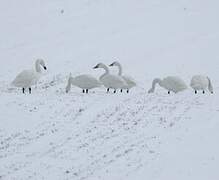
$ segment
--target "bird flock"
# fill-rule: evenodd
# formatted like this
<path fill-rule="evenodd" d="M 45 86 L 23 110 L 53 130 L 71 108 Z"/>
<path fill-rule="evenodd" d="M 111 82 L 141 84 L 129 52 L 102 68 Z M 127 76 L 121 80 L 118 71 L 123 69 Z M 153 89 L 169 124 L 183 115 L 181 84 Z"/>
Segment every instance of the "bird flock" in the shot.
<path fill-rule="evenodd" d="M 75 86 L 82 89 L 82 93 L 88 93 L 90 89 L 97 88 L 103 86 L 105 87 L 108 93 L 112 89 L 115 94 L 118 90 L 121 92 L 126 91 L 128 94 L 130 90 L 137 85 L 136 81 L 130 76 L 123 75 L 123 71 L 122 66 L 117 60 L 108 66 L 102 63 L 98 63 L 93 69 L 104 69 L 105 72 L 97 79 L 91 75 L 85 74 L 74 77 L 70 74 L 68 80 L 66 88 L 66 94 L 71 90 L 71 86 Z M 25 93 L 25 90 L 28 89 L 30 95 L 32 91 L 31 86 L 36 85 L 42 75 L 42 71 L 47 69 L 44 59 L 38 59 L 35 63 L 35 69 L 24 70 L 18 74 L 11 84 L 16 87 L 21 88 L 23 93 Z M 161 87 L 167 90 L 168 94 L 171 92 L 177 93 L 186 90 L 188 87 L 184 81 L 180 77 L 174 76 L 169 76 L 163 79 L 155 78 L 152 82 L 152 86 L 148 93 L 154 93 L 157 83 Z M 213 88 L 212 83 L 209 77 L 201 75 L 196 75 L 192 77 L 190 85 L 193 90 L 194 90 L 196 95 L 200 90 L 204 94 L 207 90 L 211 93 L 213 93 Z M 118 67 L 118 75 L 112 74 L 111 75 L 109 67 Z"/>

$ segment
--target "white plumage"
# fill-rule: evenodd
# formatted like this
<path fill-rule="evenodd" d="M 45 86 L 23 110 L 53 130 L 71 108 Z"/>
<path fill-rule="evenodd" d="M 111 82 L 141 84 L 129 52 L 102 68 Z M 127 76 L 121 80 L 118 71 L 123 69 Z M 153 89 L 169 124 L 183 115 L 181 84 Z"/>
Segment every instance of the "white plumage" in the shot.
<path fill-rule="evenodd" d="M 210 78 L 206 76 L 200 75 L 196 75 L 192 77 L 190 85 L 195 91 L 196 94 L 199 90 L 203 91 L 204 94 L 207 89 L 212 93 L 213 93 L 213 88 Z"/>
<path fill-rule="evenodd" d="M 39 79 L 41 75 L 33 70 L 23 70 L 22 72 L 17 75 L 15 79 L 12 83 L 13 85 L 17 87 L 28 88 L 35 84 L 36 84 Z"/>
<path fill-rule="evenodd" d="M 126 83 L 126 84 L 128 84 L 121 89 L 125 89 L 127 90 L 127 94 L 128 93 L 130 89 L 136 86 L 136 83 L 132 77 L 126 75 L 122 75 L 123 69 L 122 71 L 122 67 L 120 63 L 116 61 L 117 62 L 114 62 L 108 66 L 117 66 L 119 69 L 118 75 L 121 76 Z"/>
<path fill-rule="evenodd" d="M 167 77 L 162 80 L 157 78 L 153 80 L 152 84 L 152 88 L 147 92 L 149 93 L 153 93 L 155 90 L 156 84 L 160 84 L 159 85 L 169 91 L 167 92 L 170 93 L 170 91 L 175 92 L 173 93 L 177 93 L 186 89 L 187 89 L 187 86 L 185 82 L 180 78 L 176 76 L 170 76 L 168 77 Z"/>
<path fill-rule="evenodd" d="M 25 88 L 29 88 L 29 93 L 31 93 L 31 86 L 35 85 L 37 83 L 41 76 L 41 65 L 45 70 L 48 68 L 46 68 L 44 60 L 40 59 L 37 59 L 35 63 L 35 68 L 33 69 L 28 70 L 24 70 L 16 76 L 17 77 L 13 80 L 12 85 L 19 87 L 23 89 L 23 94 L 25 89 Z"/>
<path fill-rule="evenodd" d="M 70 73 L 70 76 L 68 80 L 68 83 L 66 88 L 66 92 L 67 94 L 70 90 L 71 89 L 71 85 L 72 85 L 76 86 L 80 88 L 85 92 L 85 89 L 87 94 L 88 92 L 88 90 L 102 86 L 101 85 L 101 83 L 94 77 L 90 75 L 84 74 L 85 75 L 81 75 L 74 77 L 72 77 Z"/>
<path fill-rule="evenodd" d="M 119 75 L 114 75 L 109 73 L 109 69 L 105 64 L 101 63 L 97 64 L 94 68 L 95 69 L 99 68 L 103 68 L 105 71 L 105 72 L 99 79 L 107 89 L 107 93 L 108 92 L 110 88 L 114 89 L 114 92 L 115 94 L 117 89 L 121 89 L 126 86 L 127 86 L 127 84 L 122 77 L 118 76 Z"/>

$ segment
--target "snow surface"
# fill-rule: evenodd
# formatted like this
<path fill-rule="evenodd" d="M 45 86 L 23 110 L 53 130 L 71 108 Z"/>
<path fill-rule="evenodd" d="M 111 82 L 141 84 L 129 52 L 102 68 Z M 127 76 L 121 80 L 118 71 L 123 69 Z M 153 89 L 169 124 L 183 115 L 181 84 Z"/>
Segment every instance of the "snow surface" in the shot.
<path fill-rule="evenodd" d="M 9 0 L 0 2 L 0 68 L 0 180 L 44 179 L 59 180 L 65 179 L 86 180 L 124 180 L 143 179 L 159 180 L 163 179 L 174 180 L 196 179 L 203 180 L 211 179 L 215 180 L 219 179 L 218 165 L 219 161 L 219 97 L 218 93 L 219 87 L 218 77 L 219 65 L 219 37 L 218 10 L 219 2 L 215 0 L 206 1 L 202 0 L 135 0 L 39 0 L 35 1 L 25 0 Z M 109 64 L 116 60 L 123 64 L 125 73 L 137 80 L 138 86 L 129 93 L 106 94 L 104 88 L 92 90 L 90 94 L 82 94 L 80 89 L 73 88 L 69 94 L 64 93 L 69 71 L 74 75 L 89 73 L 97 77 L 103 72 L 91 68 L 100 62 Z M 195 95 L 191 88 L 182 93 L 168 95 L 164 89 L 158 87 L 155 94 L 146 94 L 151 85 L 153 78 L 171 75 L 177 75 L 184 78 L 188 85 L 191 77 L 196 74 L 203 74 L 211 77 L 215 93 L 212 95 L 208 93 Z M 32 67 L 36 58 L 45 58 L 48 71 L 33 90 L 33 94 L 22 94 L 20 89 L 13 88 L 10 84 L 15 77 L 21 70 Z M 116 74 L 116 68 L 112 68 L 112 72 Z"/>

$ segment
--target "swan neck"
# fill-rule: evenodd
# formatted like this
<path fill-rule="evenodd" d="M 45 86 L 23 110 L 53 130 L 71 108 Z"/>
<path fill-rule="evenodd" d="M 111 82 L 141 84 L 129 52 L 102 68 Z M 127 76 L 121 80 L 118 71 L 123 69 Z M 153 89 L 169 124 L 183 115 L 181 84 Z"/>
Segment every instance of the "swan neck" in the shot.
<path fill-rule="evenodd" d="M 153 80 L 152 85 L 151 91 L 154 92 L 156 87 L 156 84 L 159 84 L 161 87 L 162 85 L 161 81 L 162 83 L 161 79 L 157 78 Z"/>
<path fill-rule="evenodd" d="M 104 64 L 102 68 L 106 71 L 105 72 L 102 76 L 101 74 L 100 80 L 101 79 L 105 76 L 109 74 L 109 68 L 105 65 Z"/>
<path fill-rule="evenodd" d="M 213 93 L 213 87 L 211 81 L 209 77 L 207 77 L 208 81 L 208 87 L 209 91 Z"/>
<path fill-rule="evenodd" d="M 71 76 L 68 80 L 68 83 L 66 87 L 66 92 L 69 92 L 71 88 L 72 83 L 72 79 Z"/>
<path fill-rule="evenodd" d="M 36 72 L 41 73 L 40 61 L 37 60 L 35 64 L 35 68 Z"/>
<path fill-rule="evenodd" d="M 122 74 L 122 68 L 121 64 L 118 64 L 119 71 L 118 74 L 120 77 Z"/>

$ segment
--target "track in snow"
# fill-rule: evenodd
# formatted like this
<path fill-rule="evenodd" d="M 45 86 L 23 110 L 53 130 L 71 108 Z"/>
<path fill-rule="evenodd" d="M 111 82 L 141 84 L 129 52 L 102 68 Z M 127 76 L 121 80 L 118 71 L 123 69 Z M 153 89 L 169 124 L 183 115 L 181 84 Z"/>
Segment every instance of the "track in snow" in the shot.
<path fill-rule="evenodd" d="M 199 107 L 201 111 L 204 106 L 200 101 L 201 96 L 197 96 L 191 99 L 186 97 L 192 96 L 187 92 L 176 95 L 168 95 L 163 93 L 152 95 L 148 95 L 138 88 L 130 94 L 107 94 L 103 91 L 99 90 L 95 93 L 85 94 L 78 92 L 73 92 L 65 95 L 61 87 L 65 85 L 61 83 L 57 87 L 49 87 L 45 93 L 44 86 L 40 87 L 31 96 L 13 92 L 4 92 L 5 99 L 8 99 L 7 108 L 17 109 L 23 113 L 24 121 L 31 121 L 31 117 L 40 118 L 34 124 L 24 128 L 18 131 L 8 132 L 0 130 L 1 143 L 0 146 L 0 174 L 3 179 L 31 179 L 42 178 L 63 179 L 86 179 L 93 178 L 106 179 L 112 177 L 127 177 L 134 172 L 148 165 L 160 156 L 159 148 L 162 144 L 162 138 L 176 127 L 177 127 L 184 121 L 189 121 L 192 119 L 189 113 L 193 107 Z M 13 115 L 15 122 L 17 117 Z"/>

